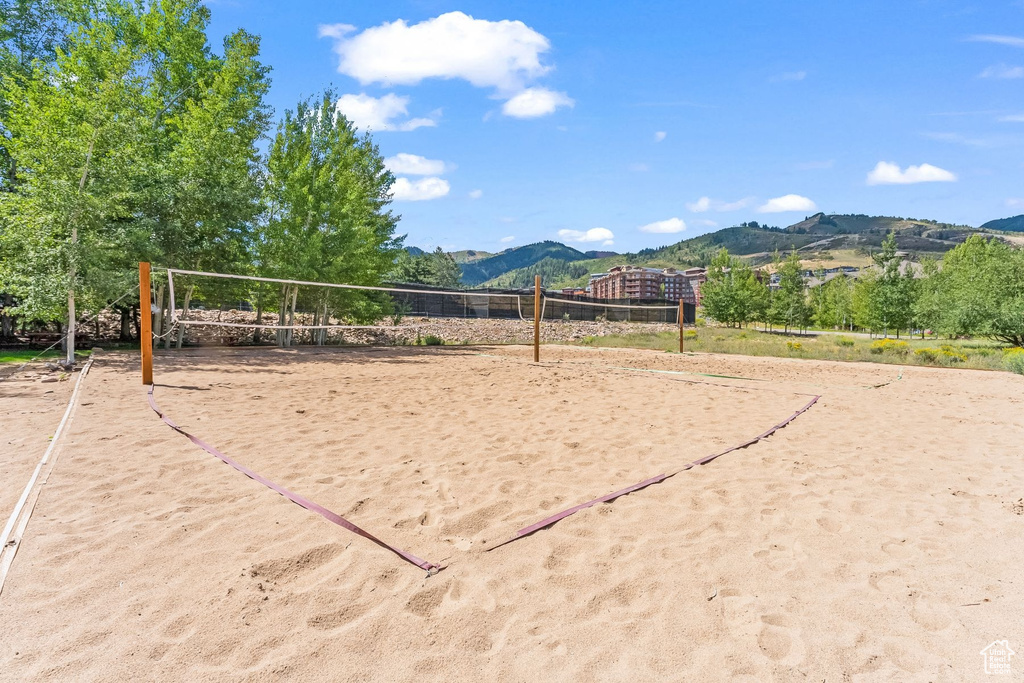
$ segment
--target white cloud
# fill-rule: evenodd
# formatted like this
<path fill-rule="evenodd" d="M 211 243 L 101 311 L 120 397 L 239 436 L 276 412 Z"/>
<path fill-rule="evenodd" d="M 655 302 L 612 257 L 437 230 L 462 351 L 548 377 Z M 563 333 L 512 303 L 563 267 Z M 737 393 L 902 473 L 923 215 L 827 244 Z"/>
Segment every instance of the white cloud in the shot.
<path fill-rule="evenodd" d="M 1020 48 L 1024 48 L 1024 38 L 1013 36 L 986 34 L 969 36 L 968 40 L 975 42 L 985 42 L 1005 45 Z"/>
<path fill-rule="evenodd" d="M 609 246 L 613 245 L 614 234 L 609 229 L 599 227 L 583 231 L 563 229 L 558 231 L 558 236 L 564 240 L 570 242 L 588 243 L 591 242 L 601 242 L 602 246 Z"/>
<path fill-rule="evenodd" d="M 515 240 L 517 238 L 514 236 L 507 236 L 500 239 L 500 243 L 506 244 L 511 242 Z"/>
<path fill-rule="evenodd" d="M 354 78 L 365 84 L 374 83 L 414 85 L 428 78 L 463 79 L 477 87 L 492 87 L 504 93 L 514 93 L 552 69 L 541 63 L 540 56 L 550 49 L 550 40 L 520 21 L 491 21 L 476 19 L 462 12 L 455 11 L 411 25 L 402 20 L 390 21 L 355 34 L 356 28 L 345 24 L 323 25 L 319 26 L 319 36 L 334 39 L 334 50 L 339 56 L 338 71 Z"/>
<path fill-rule="evenodd" d="M 427 177 L 413 181 L 404 177 L 398 177 L 392 186 L 392 196 L 395 201 L 422 201 L 436 199 L 446 196 L 450 190 L 449 182 L 437 177 Z"/>
<path fill-rule="evenodd" d="M 473 199 L 478 199 L 483 196 L 483 191 L 479 189 L 474 189 L 468 193 L 468 196 Z"/>
<path fill-rule="evenodd" d="M 654 222 L 638 227 L 641 232 L 652 233 L 677 233 L 685 230 L 686 226 L 685 222 L 677 217 Z"/>
<path fill-rule="evenodd" d="M 980 78 L 998 79 L 1007 80 L 1024 78 L 1024 67 L 1020 66 L 1011 66 L 1002 63 L 990 66 L 983 70 L 979 75 Z"/>
<path fill-rule="evenodd" d="M 667 132 L 663 131 L 658 131 L 654 133 L 654 138 L 656 142 L 660 142 L 664 140 L 667 136 Z"/>
<path fill-rule="evenodd" d="M 956 174 L 929 164 L 922 164 L 918 166 L 908 166 L 905 170 L 901 170 L 897 164 L 888 162 L 880 161 L 873 170 L 868 173 L 866 181 L 868 185 L 899 184 L 911 184 L 927 182 L 952 182 L 957 180 Z"/>
<path fill-rule="evenodd" d="M 1004 122 L 1024 122 L 1024 114 L 1016 114 L 1014 115 L 1007 115 L 999 117 L 997 121 Z"/>
<path fill-rule="evenodd" d="M 760 213 L 773 213 L 803 211 L 816 211 L 818 206 L 809 198 L 794 194 L 789 194 L 783 196 L 771 199 L 764 204 L 757 208 Z"/>
<path fill-rule="evenodd" d="M 433 160 L 417 155 L 405 153 L 400 153 L 385 159 L 385 164 L 392 173 L 410 175 L 439 175 L 445 173 L 446 165 L 442 160 Z"/>
<path fill-rule="evenodd" d="M 564 93 L 554 91 L 544 88 L 537 87 L 523 90 L 504 103 L 502 111 L 505 115 L 517 118 L 534 118 L 548 115 L 555 112 L 558 107 L 566 106 L 572 108 L 575 102 Z"/>
<path fill-rule="evenodd" d="M 727 212 L 739 210 L 747 207 L 753 202 L 753 198 L 749 197 L 743 198 L 734 202 L 726 202 L 703 196 L 695 202 L 686 203 L 687 210 L 693 213 L 702 213 L 711 210 L 718 212 Z"/>
<path fill-rule="evenodd" d="M 390 93 L 378 98 L 362 94 L 343 94 L 337 102 L 336 111 L 342 114 L 358 128 L 365 131 L 410 131 L 420 127 L 429 127 L 436 126 L 436 121 L 428 118 L 415 118 L 397 122 L 395 119 L 408 117 L 407 105 L 409 98 Z"/>
<path fill-rule="evenodd" d="M 807 71 L 796 71 L 794 72 L 786 72 L 774 75 L 769 80 L 773 82 L 801 81 L 805 79 L 807 75 Z"/>

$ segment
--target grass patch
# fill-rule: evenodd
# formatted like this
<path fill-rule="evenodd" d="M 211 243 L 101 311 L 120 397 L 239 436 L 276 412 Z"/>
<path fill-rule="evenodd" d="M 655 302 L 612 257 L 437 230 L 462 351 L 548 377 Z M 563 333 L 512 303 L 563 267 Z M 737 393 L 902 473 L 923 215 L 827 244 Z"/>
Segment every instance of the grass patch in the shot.
<path fill-rule="evenodd" d="M 34 358 L 38 355 L 40 356 L 39 360 L 64 359 L 65 353 L 59 350 L 51 350 L 41 354 L 39 350 L 27 349 L 0 349 L 0 364 L 11 363 L 24 363 Z M 87 350 L 80 350 L 75 353 L 76 358 L 87 358 L 91 352 Z"/>
<path fill-rule="evenodd" d="M 1018 366 L 1024 371 L 1024 351 L 1004 351 L 998 343 L 981 340 L 964 340 L 938 344 L 936 340 L 870 339 L 866 337 L 846 337 L 833 334 L 821 334 L 814 336 L 796 336 L 756 331 L 715 327 L 686 331 L 685 348 L 690 351 L 758 356 L 784 357 L 844 361 L 863 361 L 907 365 L 1017 371 Z M 587 346 L 621 348 L 632 348 L 674 351 L 678 349 L 678 333 L 664 332 L 586 337 L 580 343 Z"/>

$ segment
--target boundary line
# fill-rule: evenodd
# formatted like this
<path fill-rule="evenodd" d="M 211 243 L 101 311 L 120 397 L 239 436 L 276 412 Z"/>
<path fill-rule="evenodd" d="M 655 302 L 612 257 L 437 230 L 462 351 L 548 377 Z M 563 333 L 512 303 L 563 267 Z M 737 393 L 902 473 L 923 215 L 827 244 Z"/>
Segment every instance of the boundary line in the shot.
<path fill-rule="evenodd" d="M 150 384 L 147 393 L 149 405 L 162 421 L 175 431 L 181 434 L 205 451 L 248 477 L 281 495 L 300 506 L 323 517 L 329 521 L 369 540 L 415 566 L 428 572 L 428 576 L 435 574 L 444 568 L 442 566 L 417 557 L 385 542 L 333 512 L 302 496 L 282 487 L 241 464 L 224 454 L 213 446 L 186 431 L 171 420 L 156 404 L 154 396 L 155 384 Z"/>
<path fill-rule="evenodd" d="M 42 470 L 56 449 L 65 428 L 71 421 L 81 386 L 93 362 L 91 355 L 79 375 L 63 417 L 56 430 L 41 460 L 37 465 L 0 536 L 0 592 L 1 594 L 7 575 L 23 539 L 23 535 L 38 499 L 39 490 L 46 481 L 45 479 L 37 488 L 36 483 Z M 34 493 L 31 503 L 26 509 L 26 504 Z M 14 530 L 20 516 L 22 522 Z M 21 517 L 23 509 L 26 513 Z M 55 457 L 52 465 L 56 464 Z"/>
<path fill-rule="evenodd" d="M 655 476 L 620 490 L 561 511 L 526 527 L 520 529 L 510 538 L 490 548 L 485 552 L 489 552 L 548 527 L 567 517 L 601 502 L 609 502 L 617 498 L 660 482 L 699 465 L 704 465 L 723 455 L 751 446 L 770 436 L 787 425 L 814 405 L 822 397 L 816 394 L 809 402 L 786 419 L 759 435 L 741 444 L 722 451 L 693 461 L 674 471 Z"/>

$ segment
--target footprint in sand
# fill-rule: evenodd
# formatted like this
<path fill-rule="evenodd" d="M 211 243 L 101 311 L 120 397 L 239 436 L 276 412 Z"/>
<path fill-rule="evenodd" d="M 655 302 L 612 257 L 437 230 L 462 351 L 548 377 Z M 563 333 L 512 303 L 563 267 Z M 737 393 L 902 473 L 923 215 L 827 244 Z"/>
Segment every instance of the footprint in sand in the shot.
<path fill-rule="evenodd" d="M 771 613 L 760 616 L 762 624 L 758 637 L 758 646 L 765 656 L 774 661 L 791 666 L 797 665 L 805 659 L 806 651 L 796 620 L 789 615 L 781 613 Z"/>

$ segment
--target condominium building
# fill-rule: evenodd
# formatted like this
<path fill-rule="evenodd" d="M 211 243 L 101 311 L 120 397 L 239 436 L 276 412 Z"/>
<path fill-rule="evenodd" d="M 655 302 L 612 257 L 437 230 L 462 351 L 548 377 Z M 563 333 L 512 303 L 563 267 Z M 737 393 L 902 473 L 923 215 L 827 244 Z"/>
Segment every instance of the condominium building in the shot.
<path fill-rule="evenodd" d="M 700 284 L 706 280 L 706 270 L 702 268 L 691 268 L 680 272 L 674 268 L 660 269 L 627 265 L 612 267 L 607 273 L 591 274 L 589 286 L 590 296 L 594 298 L 613 299 L 660 299 L 676 301 L 681 300 L 687 303 L 700 304 Z"/>

